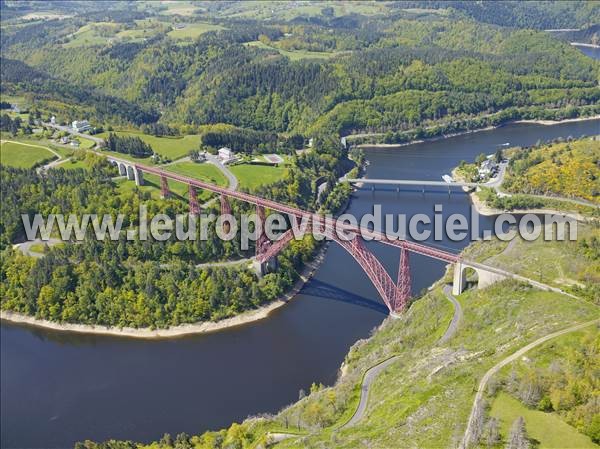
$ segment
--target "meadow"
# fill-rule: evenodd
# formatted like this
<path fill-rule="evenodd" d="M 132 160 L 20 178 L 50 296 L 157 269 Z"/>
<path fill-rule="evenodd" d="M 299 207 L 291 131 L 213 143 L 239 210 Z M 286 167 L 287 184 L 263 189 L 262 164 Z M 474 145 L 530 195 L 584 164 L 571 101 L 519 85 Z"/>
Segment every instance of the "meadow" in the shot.
<path fill-rule="evenodd" d="M 179 174 L 187 176 L 206 182 L 218 185 L 223 187 L 227 187 L 227 180 L 220 170 L 214 165 L 207 163 L 180 162 L 165 167 L 165 171 L 170 171 Z"/>
<path fill-rule="evenodd" d="M 45 147 L 38 145 L 3 141 L 0 145 L 0 164 L 21 168 L 32 168 L 35 164 L 45 160 L 50 160 L 56 157 L 54 154 Z"/>
<path fill-rule="evenodd" d="M 283 178 L 286 168 L 263 165 L 243 164 L 230 166 L 230 169 L 238 179 L 241 188 L 254 189 L 262 185 L 266 185 L 271 184 Z"/>
<path fill-rule="evenodd" d="M 185 26 L 183 28 L 175 29 L 166 34 L 171 38 L 181 40 L 192 40 L 207 32 L 212 31 L 216 31 L 226 29 L 219 25 L 212 24 L 208 23 L 198 22 L 197 23 L 181 24 Z"/>
<path fill-rule="evenodd" d="M 316 52 L 304 50 L 300 50 L 290 51 L 271 46 L 268 45 L 260 41 L 252 41 L 244 44 L 244 45 L 249 46 L 277 51 L 282 55 L 288 57 L 291 61 L 306 59 L 326 59 L 330 58 L 340 53 L 336 52 Z"/>
<path fill-rule="evenodd" d="M 199 148 L 201 139 L 200 135 L 186 135 L 182 137 L 158 137 L 137 132 L 117 131 L 114 134 L 121 135 L 138 137 L 150 145 L 155 152 L 172 160 L 175 160 L 188 155 L 189 152 Z M 109 136 L 108 131 L 97 135 L 98 137 L 105 138 Z M 119 154 L 122 158 L 127 158 L 126 155 Z M 144 159 L 134 159 L 132 160 L 144 160 Z"/>
<path fill-rule="evenodd" d="M 555 413 L 548 413 L 528 408 L 516 399 L 505 393 L 499 393 L 492 403 L 490 415 L 500 420 L 500 433 L 505 439 L 509 434 L 512 423 L 521 415 L 524 419 L 528 435 L 539 442 L 538 449 L 561 449 L 570 447 L 580 449 L 595 448 L 599 447 L 592 442 L 590 438 L 563 421 Z"/>

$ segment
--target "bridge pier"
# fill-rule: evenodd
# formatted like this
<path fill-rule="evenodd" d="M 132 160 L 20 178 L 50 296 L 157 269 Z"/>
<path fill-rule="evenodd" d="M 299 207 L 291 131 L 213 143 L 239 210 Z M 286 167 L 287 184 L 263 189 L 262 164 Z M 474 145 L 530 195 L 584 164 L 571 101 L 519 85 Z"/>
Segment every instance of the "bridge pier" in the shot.
<path fill-rule="evenodd" d="M 274 272 L 278 269 L 278 262 L 276 256 L 265 261 L 261 261 L 254 259 L 252 263 L 252 268 L 259 278 L 266 274 Z"/>
<path fill-rule="evenodd" d="M 189 213 L 192 215 L 198 215 L 200 211 L 200 207 L 198 202 L 196 189 L 190 184 L 188 184 L 188 189 L 189 209 Z"/>
<path fill-rule="evenodd" d="M 134 169 L 132 166 L 126 165 L 125 164 L 126 175 L 128 180 L 134 180 L 135 178 Z"/>
<path fill-rule="evenodd" d="M 161 198 L 165 199 L 169 197 L 170 193 L 168 182 L 167 178 L 165 176 L 161 176 L 160 178 L 161 190 Z"/>
<path fill-rule="evenodd" d="M 478 277 L 477 288 L 484 288 L 497 282 L 506 279 L 507 276 L 491 271 L 486 270 L 478 267 L 473 267 L 458 261 L 460 262 L 455 263 L 452 293 L 454 295 L 460 295 L 465 290 L 467 281 L 466 276 L 466 269 L 470 268 L 474 269 Z"/>
<path fill-rule="evenodd" d="M 116 163 L 116 164 L 118 168 L 119 174 L 123 176 L 127 175 L 127 169 L 125 165 L 125 164 L 117 162 Z"/>
<path fill-rule="evenodd" d="M 134 178 L 136 186 L 140 186 L 144 185 L 143 172 L 140 170 L 134 167 L 133 168 L 134 174 Z"/>
<path fill-rule="evenodd" d="M 454 274 L 452 292 L 453 295 L 460 295 L 464 290 L 466 286 L 466 277 L 465 272 L 466 268 L 461 262 L 457 262 L 454 266 Z"/>

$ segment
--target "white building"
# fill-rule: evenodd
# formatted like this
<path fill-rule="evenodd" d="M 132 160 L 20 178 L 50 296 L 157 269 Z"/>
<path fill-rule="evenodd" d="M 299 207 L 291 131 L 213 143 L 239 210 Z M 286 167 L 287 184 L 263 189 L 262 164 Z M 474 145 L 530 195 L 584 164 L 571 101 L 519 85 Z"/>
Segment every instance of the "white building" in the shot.
<path fill-rule="evenodd" d="M 52 116 L 50 120 L 50 123 L 54 125 L 55 123 L 56 125 L 56 117 L 54 116 Z"/>
<path fill-rule="evenodd" d="M 493 169 L 495 168 L 496 164 L 492 158 L 493 157 L 489 157 L 489 158 L 482 162 L 478 170 L 479 175 L 480 179 L 490 175 Z"/>
<path fill-rule="evenodd" d="M 234 153 L 232 149 L 225 147 L 223 147 L 218 150 L 218 157 L 224 162 L 230 161 L 230 160 L 234 158 Z"/>
<path fill-rule="evenodd" d="M 72 127 L 75 132 L 82 132 L 91 129 L 91 127 L 88 121 L 87 120 L 84 120 L 80 121 L 73 121 L 72 123 Z"/>

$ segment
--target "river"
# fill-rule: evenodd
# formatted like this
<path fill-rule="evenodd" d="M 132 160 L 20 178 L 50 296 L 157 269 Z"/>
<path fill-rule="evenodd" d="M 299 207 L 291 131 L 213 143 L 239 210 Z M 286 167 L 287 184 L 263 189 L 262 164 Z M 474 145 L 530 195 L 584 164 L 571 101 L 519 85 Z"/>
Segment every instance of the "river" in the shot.
<path fill-rule="evenodd" d="M 587 56 L 597 60 L 600 60 L 600 48 L 573 44 L 573 46 L 580 50 L 583 53 Z"/>
<path fill-rule="evenodd" d="M 349 347 L 359 339 L 364 338 L 386 317 L 385 309 L 365 274 L 343 250 L 332 243 L 325 260 L 313 279 L 292 302 L 261 322 L 216 333 L 170 340 L 146 341 L 54 332 L 1 322 L 1 447 L 71 447 L 75 441 L 86 439 L 103 440 L 111 438 L 148 441 L 160 438 L 165 433 L 200 433 L 208 429 L 218 429 L 257 413 L 274 412 L 297 399 L 299 390 L 307 390 L 313 381 L 332 385 Z M 369 177 L 438 180 L 462 160 L 472 161 L 480 152 L 493 153 L 501 144 L 530 145 L 540 140 L 600 133 L 600 119 L 549 126 L 529 124 L 514 124 L 495 129 L 392 149 L 372 149 L 367 151 Z M 384 212 L 413 214 L 421 212 L 432 215 L 434 203 L 443 203 L 444 215 L 458 212 L 467 213 L 471 204 L 464 193 L 431 192 L 358 191 L 351 202 L 349 212 L 356 214 L 370 212 L 374 203 L 381 204 Z M 412 255 L 413 291 L 417 292 L 430 285 L 444 273 L 444 263 Z M 391 273 L 396 273 L 399 254 L 393 248 L 371 245 Z M 490 217 L 479 217 L 482 228 L 489 227 Z M 464 245 L 442 241 L 441 245 L 458 248 Z"/>

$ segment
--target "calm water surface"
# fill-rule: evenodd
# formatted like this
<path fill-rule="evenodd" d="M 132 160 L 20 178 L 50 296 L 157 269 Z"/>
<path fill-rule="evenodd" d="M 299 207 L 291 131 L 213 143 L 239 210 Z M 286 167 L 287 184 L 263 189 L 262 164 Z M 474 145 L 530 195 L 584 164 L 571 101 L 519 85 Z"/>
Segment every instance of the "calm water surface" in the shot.
<path fill-rule="evenodd" d="M 583 53 L 588 56 L 594 59 L 600 59 L 600 48 L 589 47 L 585 46 L 577 45 L 573 45 L 577 48 Z"/>
<path fill-rule="evenodd" d="M 112 438 L 148 441 L 159 438 L 165 433 L 195 433 L 227 426 L 252 414 L 274 412 L 297 399 L 299 389 L 308 389 L 313 380 L 331 385 L 350 345 L 364 337 L 386 317 L 381 301 L 364 273 L 342 249 L 332 244 L 325 261 L 314 278 L 296 299 L 264 321 L 214 334 L 159 341 L 144 341 L 60 333 L 1 323 L 1 447 L 71 447 L 75 441 L 86 439 L 101 440 Z M 550 126 L 532 125 L 510 125 L 498 129 L 390 150 L 375 149 L 368 151 L 370 177 L 438 180 L 462 159 L 472 161 L 480 152 L 493 153 L 501 144 L 527 145 L 561 136 L 576 136 L 600 133 L 600 120 Z M 470 211 L 468 197 L 462 193 L 432 192 L 358 191 L 348 211 L 359 215 L 371 211 L 374 203 L 381 204 L 384 212 L 413 214 L 420 212 L 432 214 L 434 203 L 444 203 L 444 215 Z M 418 256 L 411 256 L 414 292 L 427 287 L 443 274 L 444 264 Z M 399 254 L 393 249 L 373 244 L 373 249 L 392 273 L 396 273 Z M 461 248 L 463 244 L 440 242 L 445 247 Z M 489 226 L 489 218 L 480 217 L 481 228 Z"/>

